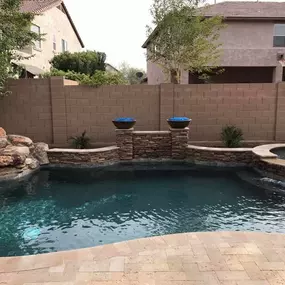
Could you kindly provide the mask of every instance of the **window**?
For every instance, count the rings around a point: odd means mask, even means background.
[[[274,27],[273,45],[275,47],[285,47],[285,24],[275,24]]]
[[[40,27],[36,25],[32,24],[31,29],[31,31],[39,35],[41,34]],[[34,44],[35,48],[40,49],[41,49],[41,42],[39,39],[38,41],[34,41]]]
[[[64,52],[68,51],[68,48],[67,43],[63,38],[62,41],[62,52]]]
[[[56,51],[56,37],[57,36],[53,35],[53,50]]]

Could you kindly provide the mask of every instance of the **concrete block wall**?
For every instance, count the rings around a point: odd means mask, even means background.
[[[191,140],[197,141],[202,140],[216,141],[220,139],[220,133],[223,126],[231,124],[241,127],[247,140],[274,140],[275,132],[277,89],[278,84],[270,83],[268,84],[228,84],[176,85],[174,92],[174,114],[181,116],[188,116],[192,118],[191,135]],[[285,135],[279,139],[285,139]],[[281,110],[285,110],[284,105]]]
[[[27,79],[23,80],[9,80],[9,90],[11,90],[12,94],[4,98],[0,99],[0,125],[4,127],[9,134],[19,134],[27,136],[36,141],[34,142],[41,141],[48,143],[52,143],[52,134],[53,130],[52,121],[52,108],[51,103],[50,82],[46,79]]]
[[[80,135],[85,129],[91,138],[93,143],[114,143],[116,139],[114,128],[112,122],[113,118],[124,116],[137,118],[136,131],[168,131],[169,127],[166,121],[171,116],[186,116],[192,118],[192,123],[190,127],[190,141],[219,141],[222,127],[228,124],[234,124],[242,128],[245,140],[260,140],[281,141],[285,140],[285,83],[251,84],[219,84],[183,85],[163,84],[159,85],[103,86],[98,88],[94,87],[77,85],[60,77],[54,77],[49,79],[32,79],[10,80],[8,85],[13,94],[0,100],[0,124],[10,133],[15,133],[31,137],[35,141],[41,141],[60,146],[68,145],[67,139],[71,136]]]

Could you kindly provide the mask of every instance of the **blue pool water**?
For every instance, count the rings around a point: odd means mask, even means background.
[[[285,197],[282,192],[283,183],[273,183],[268,179],[262,179],[253,172],[245,169],[226,169],[200,167],[183,164],[132,164],[112,166],[99,169],[64,169],[42,170],[27,181],[17,184],[0,184],[0,256],[9,256],[33,254],[87,247],[137,238],[183,232],[229,230],[246,230],[285,233]]]

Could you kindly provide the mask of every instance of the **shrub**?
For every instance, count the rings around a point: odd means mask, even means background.
[[[84,51],[80,52],[74,52],[76,53],[65,52],[55,56],[50,62],[53,68],[64,71],[65,72],[72,71],[76,73],[80,73],[92,76],[96,70],[100,70],[105,71],[105,66],[106,54],[101,52],[91,51]]]
[[[67,72],[53,68],[52,68],[50,72],[47,72],[42,75],[43,78],[48,78],[54,76],[63,76],[67,79],[76,81],[80,83],[80,82],[84,80],[84,78],[88,78],[90,76],[81,73],[77,73],[73,71],[67,71]]]
[[[86,149],[90,147],[90,138],[86,136],[86,130],[79,136],[75,136],[68,139],[72,141],[71,142],[72,147],[76,148],[77,149]]]
[[[127,84],[127,82],[123,75],[120,73],[116,73],[100,71],[96,71],[94,75],[90,77],[85,77],[84,79],[80,81],[80,84],[84,85],[97,86],[97,87],[103,85],[118,85],[123,84],[121,85]]]
[[[67,79],[76,81],[83,85],[95,86],[98,87],[102,85],[114,85],[127,84],[127,82],[123,75],[120,73],[115,73],[103,71],[96,71],[94,75],[92,76],[80,73],[77,73],[73,71],[67,71],[67,72],[53,68],[50,72],[45,73],[41,76],[44,78],[48,78],[54,76],[63,76]]]
[[[241,144],[242,139],[243,141],[243,133],[241,129],[237,127],[232,125],[233,126],[227,126],[222,129],[221,138],[225,146],[230,148],[239,147]]]

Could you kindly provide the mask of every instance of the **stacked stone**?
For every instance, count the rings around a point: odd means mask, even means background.
[[[237,149],[239,150],[231,149],[226,149],[222,148],[215,150],[206,147],[203,149],[198,149],[189,147],[187,150],[187,159],[193,160],[199,162],[212,162],[235,163],[240,163],[244,164],[251,165],[253,161],[253,155],[251,149]]]
[[[186,152],[189,139],[189,128],[179,129],[170,128],[171,134],[172,154],[172,159],[180,159],[182,160],[186,158],[187,156],[187,152]]]
[[[122,160],[132,160],[133,158],[133,130],[135,129],[131,128],[133,129],[116,129],[116,143],[118,148],[119,146],[119,159]]]
[[[133,150],[134,158],[137,159],[143,158],[146,159],[151,158],[149,159],[162,158],[171,158],[171,137],[170,132],[166,131],[159,131],[155,132],[133,132]]]
[[[283,163],[283,160],[280,160],[279,163],[275,162],[275,160],[273,159],[260,159],[255,161],[255,167],[264,173],[268,176],[272,176],[274,178],[279,179],[284,179],[285,175],[285,163]]]
[[[79,165],[90,165],[99,164],[97,165],[106,164],[110,164],[119,161],[118,152],[118,147],[106,147],[108,148],[84,150],[66,149],[53,149],[48,151],[48,157],[51,164],[58,164]]]

